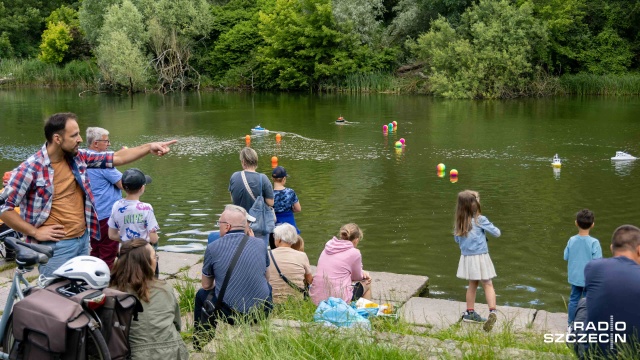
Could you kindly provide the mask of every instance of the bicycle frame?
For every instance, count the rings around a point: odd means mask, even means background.
[[[4,339],[5,333],[9,319],[12,313],[12,309],[16,299],[16,297],[18,301],[24,299],[24,291],[32,287],[23,275],[31,270],[30,268],[21,268],[19,267],[15,269],[12,285],[8,294],[7,299],[0,322],[0,340]],[[9,359],[9,354],[5,352],[0,352],[0,359]],[[24,288],[21,286],[24,285]]]

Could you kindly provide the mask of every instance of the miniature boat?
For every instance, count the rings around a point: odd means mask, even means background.
[[[336,121],[335,119],[335,123],[338,124],[342,124],[346,123],[346,121],[341,115]]]
[[[552,161],[552,166],[556,168],[560,168],[562,164],[561,165],[561,160],[558,155],[559,154],[555,154],[555,155]]]
[[[257,134],[268,134],[269,132],[269,130],[265,128],[260,125],[258,125],[250,130],[252,131],[250,132]]]
[[[617,151],[615,156],[610,159],[613,161],[622,161],[633,160],[637,159],[637,158],[629,154],[622,151]]]

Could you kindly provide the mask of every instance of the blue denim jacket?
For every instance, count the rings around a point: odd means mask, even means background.
[[[477,222],[472,219],[472,228],[466,237],[458,236],[454,236],[455,241],[459,244],[462,255],[466,256],[473,255],[478,255],[488,253],[487,239],[485,233],[485,231],[495,237],[499,237],[501,234],[500,230],[495,226],[484,216],[480,215],[477,219]]]

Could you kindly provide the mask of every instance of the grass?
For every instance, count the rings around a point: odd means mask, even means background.
[[[563,75],[560,79],[560,84],[565,93],[580,95],[612,95],[617,96],[632,95],[636,95],[640,94],[640,74],[629,73],[624,75],[601,75],[587,74]]]
[[[0,59],[0,78],[8,77],[14,80],[8,86],[45,86],[68,87],[95,88],[99,85],[100,72],[96,64],[91,61],[80,61],[74,60],[64,65],[46,64],[36,59]]]
[[[4,264],[0,265],[0,272],[2,272],[9,269],[13,269],[17,267],[16,263],[13,261],[11,261]]]
[[[199,283],[185,277],[178,278],[177,282],[174,286],[178,294],[178,303],[182,314],[188,313],[194,311],[194,307],[195,297],[197,292],[199,288]]]
[[[313,317],[316,307],[312,302],[290,298],[286,303],[276,305],[268,319],[263,316],[254,324],[245,322],[235,326],[219,325],[216,335],[213,330],[204,335],[205,341],[215,336],[215,357],[221,359],[249,358],[254,359],[341,359],[345,358],[380,359],[452,358],[480,359],[516,357],[521,358],[572,358],[572,351],[563,344],[551,343],[544,343],[542,334],[526,330],[514,331],[512,324],[507,324],[496,331],[489,333],[482,331],[480,326],[465,326],[457,324],[445,329],[437,330],[427,327],[412,325],[400,318],[376,317],[371,319],[372,331],[357,329],[336,329],[313,323]],[[187,342],[192,338],[191,333],[184,333],[183,337]],[[284,324],[282,320],[291,321]],[[208,355],[209,348],[204,355]]]

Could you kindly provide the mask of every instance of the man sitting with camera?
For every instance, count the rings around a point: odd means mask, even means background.
[[[232,324],[240,318],[245,317],[249,321],[254,321],[261,316],[267,316],[272,308],[272,293],[267,276],[269,261],[267,250],[262,239],[254,237],[249,225],[249,221],[256,221],[241,206],[227,205],[218,222],[221,237],[207,246],[204,257],[201,282],[202,288],[196,294],[194,314],[195,327],[194,340],[194,346],[198,349],[201,338],[207,335],[204,330],[215,329],[217,320]]]

